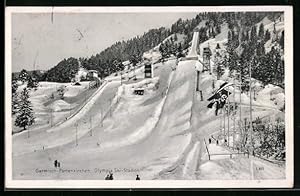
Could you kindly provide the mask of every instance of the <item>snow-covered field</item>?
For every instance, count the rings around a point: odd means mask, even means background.
[[[244,154],[234,154],[230,151],[220,145],[216,145],[216,143],[211,143],[213,144],[208,144],[208,148],[210,155],[210,161],[208,158],[208,154],[209,153],[205,152],[202,157],[202,163],[199,169],[201,171],[197,177],[198,179],[213,180],[257,180],[280,179],[285,179],[285,168],[281,165],[273,164],[264,160]]]
[[[36,90],[30,90],[30,100],[34,110],[36,119],[35,120],[35,124],[29,129],[32,130],[48,127],[48,128],[64,121],[78,109],[82,105],[83,105],[87,98],[93,94],[96,89],[88,89],[89,82],[81,82],[81,85],[74,85],[70,83],[41,82]],[[65,89],[64,99],[61,99],[56,90],[62,86],[66,87]],[[21,128],[13,126],[13,133],[17,133],[23,130]],[[27,85],[23,85],[19,86],[17,92],[19,92]],[[13,115],[13,120],[15,117]]]
[[[234,82],[227,72],[217,82],[214,75],[207,72],[201,72],[199,82],[202,93],[203,101],[199,92],[195,92],[196,84],[196,69],[202,69],[202,64],[197,60],[190,60],[180,61],[177,66],[175,59],[163,63],[156,63],[154,69],[154,79],[143,79],[144,69],[141,65],[134,71],[128,69],[121,86],[120,75],[114,74],[106,78],[107,83],[97,90],[87,90],[88,83],[82,82],[82,86],[73,86],[69,84],[64,84],[67,90],[64,99],[49,99],[61,84],[53,83],[41,83],[37,91],[31,91],[31,100],[38,117],[37,121],[39,125],[30,129],[30,137],[23,133],[13,134],[13,179],[92,179],[103,180],[109,171],[113,171],[115,180],[133,180],[137,174],[144,180],[159,179],[210,179],[214,180],[229,179],[283,179],[285,175],[284,166],[279,166],[254,157],[248,157],[242,154],[230,156],[231,151],[222,145],[208,144],[208,149],[211,154],[221,154],[208,158],[204,141],[213,134],[219,131],[221,115],[216,116],[213,109],[206,108],[209,103],[207,99],[213,93],[212,84],[215,80],[215,90],[225,81]],[[253,102],[253,117],[271,117],[279,114],[285,116],[280,110],[284,105],[284,89],[271,85],[261,87],[260,82],[253,80],[256,89],[256,98]],[[241,102],[242,108],[242,117],[249,116],[249,95],[244,93],[240,94],[239,89],[230,89],[234,92],[228,97],[231,102]],[[200,51],[208,45],[214,49],[219,42],[221,48],[225,47],[228,26],[222,25],[222,33],[214,38],[200,44]],[[145,58],[160,57],[155,49],[144,54]],[[49,117],[49,109],[57,126],[50,127],[46,122]],[[195,45],[198,39],[194,38],[190,52],[191,56],[197,55]],[[135,89],[145,89],[145,95],[137,95],[133,93]],[[61,164],[60,170],[53,167],[53,160],[58,160]],[[75,111],[80,108],[74,115],[70,115],[70,111]],[[135,73],[137,80],[131,79]],[[68,119],[64,122],[60,122],[64,118]],[[180,41],[184,37],[178,36]]]

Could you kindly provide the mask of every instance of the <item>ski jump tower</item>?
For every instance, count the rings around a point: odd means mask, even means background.
[[[199,32],[197,31],[196,30],[193,34],[192,45],[190,50],[187,56],[186,57],[187,60],[198,60],[198,56],[199,44]]]

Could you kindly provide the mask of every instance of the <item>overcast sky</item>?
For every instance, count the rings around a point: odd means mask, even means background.
[[[35,69],[46,70],[54,66],[60,61],[65,58],[72,57],[88,57],[99,52],[108,47],[117,41],[126,40],[135,36],[140,35],[152,28],[165,27],[169,27],[180,18],[185,19],[195,17],[197,13],[132,13],[128,14],[116,13],[110,13],[92,14],[88,13],[74,14],[54,14],[52,24],[51,19],[51,14],[19,14],[12,14],[12,67],[13,71],[19,71],[22,69],[33,70],[34,60],[36,65]]]

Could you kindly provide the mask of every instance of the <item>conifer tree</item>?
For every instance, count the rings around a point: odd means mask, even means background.
[[[176,32],[174,35],[174,41],[177,41],[178,39]]]
[[[15,114],[17,112],[18,106],[18,92],[17,94],[18,85],[16,80],[12,80],[12,114]]]
[[[177,49],[177,53],[176,54],[177,58],[183,57],[184,56],[182,47],[181,43],[179,43]]]
[[[28,80],[28,76],[29,76],[27,71],[24,69],[22,69],[19,76],[19,80],[23,82],[23,83],[27,81]]]
[[[271,36],[271,35],[268,29],[267,29],[265,33],[265,42],[269,40],[270,40]]]
[[[214,72],[216,73],[217,79],[218,81],[224,73],[225,71],[224,67],[225,61],[224,63],[225,59],[225,58],[221,56],[219,52],[216,52],[214,60]]]
[[[38,82],[37,79],[30,76],[28,76],[28,81],[27,86],[28,88],[32,88],[36,90],[38,86]]]
[[[24,88],[21,93],[20,96],[19,109],[17,113],[17,116],[15,121],[15,125],[24,129],[22,130],[26,130],[27,127],[31,125],[35,122],[35,119],[33,111],[30,100],[29,99],[29,93],[27,89],[28,88]]]
[[[168,59],[168,48],[167,43],[161,43],[160,47],[159,48],[159,52],[160,50],[162,62],[164,62],[167,57]]]
[[[262,22],[259,27],[259,31],[258,35],[259,39],[262,39],[263,41],[264,37],[264,26]]]

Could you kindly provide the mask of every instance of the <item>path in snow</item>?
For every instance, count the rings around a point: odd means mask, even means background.
[[[91,98],[92,100],[85,105],[82,110],[77,113],[74,117],[62,124],[52,129],[43,129],[35,131],[31,133],[30,138],[27,138],[27,134],[21,134],[13,136],[13,154],[14,156],[35,151],[39,151],[43,149],[51,148],[65,144],[74,141],[76,138],[76,129],[75,125],[78,124],[77,131],[77,137],[78,139],[84,135],[89,131],[90,125],[90,120],[91,118],[94,122],[93,126],[96,126],[100,119],[102,115],[98,115],[102,110],[107,111],[109,104],[102,104],[107,102],[103,101],[105,100],[112,99],[112,95],[113,96],[119,83],[117,82],[112,82],[107,85],[102,89],[99,90],[95,96]]]

